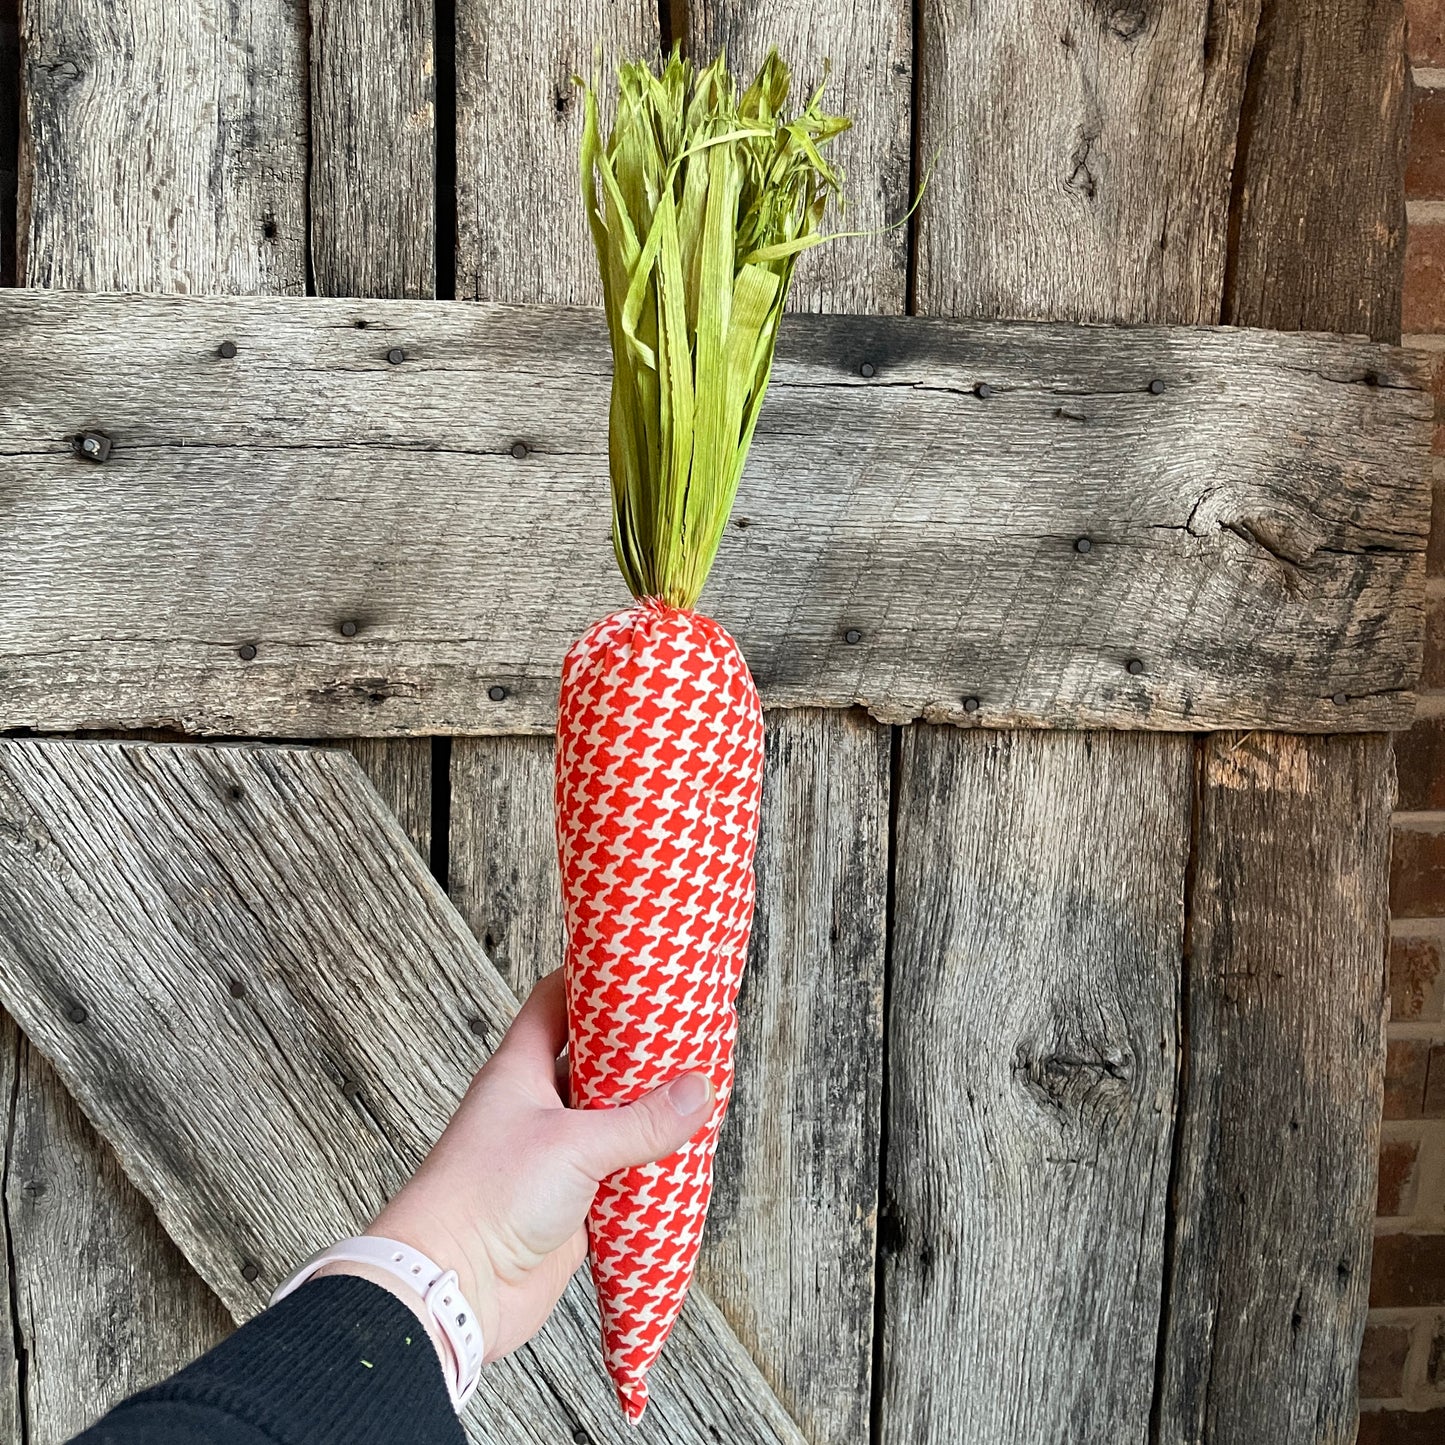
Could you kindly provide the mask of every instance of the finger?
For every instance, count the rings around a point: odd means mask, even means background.
[[[591,1177],[599,1181],[622,1168],[648,1163],[677,1151],[705,1125],[711,1115],[715,1094],[707,1074],[687,1074],[633,1103],[621,1107],[570,1111],[567,1128],[573,1158]]]
[[[554,1076],[555,1061],[566,1045],[567,1031],[565,993],[562,970],[558,969],[546,975],[535,985],[505,1034],[496,1052],[496,1059],[523,1070],[539,1080],[551,1080]]]

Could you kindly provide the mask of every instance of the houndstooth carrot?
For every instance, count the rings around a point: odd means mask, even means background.
[[[717,1138],[732,1086],[737,996],[754,907],[753,869],[763,763],[763,723],[757,692],[739,647],[720,625],[694,609],[725,526],[765,391],[779,322],[797,254],[820,239],[818,224],[839,181],[818,150],[848,124],[821,111],[816,92],[796,116],[786,117],[789,72],[774,52],[741,98],[722,57],[700,72],[675,52],[658,75],[641,62],[620,68],[616,116],[604,145],[595,86],[588,88],[581,160],[584,200],[600,263],[614,360],[609,446],[615,555],[637,605],[600,620],[569,650],[563,666],[556,758],[556,821],[567,932],[566,960],[572,1102],[581,1108],[624,1104],[686,1072],[707,1072],[717,1092],[711,1121],[683,1150],[655,1164],[623,1171],[602,1182],[588,1220],[590,1257],[601,1310],[605,1360],[629,1420],[639,1421],[647,1404],[647,1376],[683,1304],[702,1236]]]

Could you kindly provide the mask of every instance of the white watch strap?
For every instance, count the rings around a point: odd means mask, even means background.
[[[479,1321],[460,1289],[455,1271],[443,1269],[423,1253],[399,1242],[373,1235],[351,1238],[318,1253],[276,1290],[270,1301],[273,1306],[307,1282],[320,1268],[331,1263],[351,1263],[368,1265],[388,1273],[416,1291],[446,1341],[450,1354],[450,1368],[444,1369],[453,1406],[460,1413],[476,1389],[485,1349]]]

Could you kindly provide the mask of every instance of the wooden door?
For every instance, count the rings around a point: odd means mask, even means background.
[[[992,467],[953,456],[960,494],[1060,456],[1095,459],[1053,498],[1031,541],[970,542],[967,606],[940,592],[956,640],[926,657],[946,707],[904,705],[884,611],[833,639],[849,657],[797,685],[753,647],[770,710],[758,925],[741,1007],[740,1075],[695,1299],[672,1343],[645,1435],[667,1440],[1350,1441],[1355,1367],[1365,1306],[1382,1072],[1390,746],[1418,666],[1428,406],[1418,365],[1375,347],[1156,331],[1091,332],[1085,323],[1263,326],[1397,339],[1404,83],[1399,7],[1358,0],[1288,6],[862,5],[419,2],[117,4],[100,17],[62,0],[21,0],[19,284],[30,287],[283,297],[179,314],[93,299],[10,313],[15,410],[0,476],[11,619],[63,568],[41,538],[48,474],[25,450],[62,412],[81,428],[197,410],[189,450],[158,450],[142,473],[245,542],[285,548],[305,471],[274,354],[306,355],[402,406],[325,403],[327,467],[357,453],[399,508],[428,444],[442,500],[366,570],[262,597],[235,594],[229,614],[151,637],[144,567],[125,636],[97,627],[86,656],[56,664],[19,622],[0,651],[0,726],[62,734],[149,728],[128,742],[0,742],[0,995],[8,1005],[10,1300],[29,1369],[0,1369],[0,1407],[54,1441],[254,1310],[300,1255],[355,1225],[415,1161],[522,990],[560,956],[545,693],[508,680],[491,712],[442,611],[410,638],[383,604],[445,569],[426,539],[467,533],[462,479],[545,461],[549,433],[504,452],[467,419],[475,325],[441,308],[289,309],[303,295],[592,306],[599,299],[575,185],[576,70],[675,41],[754,64],[769,45],[831,60],[837,99],[858,118],[841,145],[856,228],[882,227],[930,172],[916,221],[845,241],[807,258],[794,308],[880,317],[869,327],[796,322],[796,385],[829,364],[876,379],[865,463],[907,487],[940,422],[902,409],[944,366],[995,367],[996,391],[959,386]],[[478,1440],[622,1440],[595,1357],[595,1311],[580,1281],[539,1343],[489,1375],[468,1427]],[[1176,590],[1129,580],[1156,497],[1200,448],[1234,457],[1243,501],[1170,513]],[[78,1222],[104,1258],[76,1302],[24,1287],[74,1240]],[[957,333],[922,362],[906,316],[1051,320],[1063,328]],[[250,1155],[210,1147],[240,1096],[262,1124]],[[1094,440],[1176,395],[1131,458]],[[158,736],[325,740],[325,748],[161,744]],[[46,412],[16,368],[43,352],[57,370]],[[203,438],[206,389],[224,396],[232,453]],[[1220,406],[1208,416],[1167,386],[1207,371]],[[108,499],[100,470],[57,473],[67,497]],[[532,335],[573,357],[595,343],[544,318]],[[322,525],[338,556],[369,522],[333,509]],[[1309,622],[1287,637],[1257,599],[1271,588]],[[475,569],[530,567],[521,533],[507,558],[475,545]],[[1018,421],[1009,388],[1058,393]],[[760,441],[761,492],[789,455]],[[817,450],[817,486],[854,457]],[[1015,615],[1031,619],[1027,645],[998,647]],[[295,1170],[319,1132],[335,1149]]]

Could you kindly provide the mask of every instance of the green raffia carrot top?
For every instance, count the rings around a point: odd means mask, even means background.
[[[696,604],[725,528],[768,382],[779,327],[797,256],[827,238],[819,228],[830,197],[840,195],[841,181],[821,150],[851,123],[821,109],[821,84],[796,115],[786,113],[792,76],[774,50],[740,98],[723,54],[701,71],[675,50],[659,72],[640,60],[619,67],[616,115],[603,143],[596,81],[585,88],[585,124],[580,157],[583,195],[601,269],[614,366],[610,413],[610,454],[614,546],[619,567],[634,596],[690,609]]]

